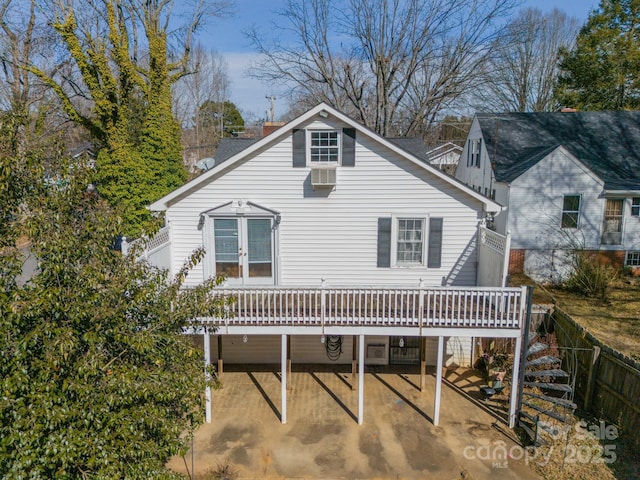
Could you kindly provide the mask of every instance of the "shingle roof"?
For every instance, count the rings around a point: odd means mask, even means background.
[[[227,160],[248,147],[252,144],[259,140],[259,138],[223,138],[216,149],[214,156],[217,165]]]
[[[387,141],[388,140],[404,150],[412,154],[419,159],[426,163],[430,163],[427,154],[427,148],[424,142],[421,138],[417,137],[387,137]]]
[[[609,190],[640,190],[640,111],[621,112],[600,112],[476,114],[497,180],[503,182],[511,182],[559,146],[564,146],[567,150],[605,182],[605,188]]]

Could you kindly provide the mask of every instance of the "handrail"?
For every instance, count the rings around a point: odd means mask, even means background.
[[[207,322],[217,324],[263,326],[267,325],[350,326],[401,326],[425,328],[431,327],[520,329],[523,321],[523,306],[527,295],[523,288],[463,287],[298,287],[271,286],[267,287],[221,287],[214,290],[213,295],[231,298],[223,316],[208,318]]]

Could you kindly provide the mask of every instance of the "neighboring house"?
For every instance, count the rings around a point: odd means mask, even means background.
[[[175,274],[195,248],[206,247],[206,259],[189,274],[187,282],[193,286],[214,275],[226,275],[226,284],[213,292],[235,299],[226,316],[201,320],[217,327],[217,344],[209,351],[210,334],[203,335],[207,361],[211,354],[229,363],[274,363],[288,360],[298,363],[352,363],[358,354],[360,369],[365,361],[370,364],[413,363],[434,365],[451,364],[470,365],[473,361],[474,337],[507,337],[520,339],[525,296],[523,289],[505,288],[507,240],[484,227],[485,218],[501,210],[500,205],[429,165],[425,158],[410,153],[412,140],[389,141],[323,103],[257,141],[220,144],[213,168],[149,206],[151,210],[165,213],[166,226],[144,253],[145,257]]]
[[[571,251],[577,248],[598,252],[599,256],[617,266],[640,267],[640,112],[622,112],[582,112],[479,114],[475,117],[455,176],[473,189],[508,207],[495,218],[495,229],[501,233],[511,232],[511,246],[510,273],[524,272],[541,281],[558,281],[565,277],[571,266]]]
[[[463,148],[452,142],[446,142],[426,152],[429,163],[444,171],[449,174],[453,175],[454,174],[462,152]]]

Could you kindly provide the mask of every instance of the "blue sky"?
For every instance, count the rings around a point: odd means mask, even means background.
[[[275,94],[274,88],[247,77],[246,72],[256,56],[243,32],[254,25],[261,31],[268,32],[272,21],[279,17],[275,12],[285,4],[285,0],[235,0],[235,14],[228,18],[215,20],[200,32],[198,39],[205,47],[215,49],[227,59],[230,80],[231,100],[246,114],[251,114],[258,118],[263,118],[269,105],[265,96]],[[599,0],[525,0],[521,8],[534,7],[548,13],[556,7],[577,18],[582,22],[586,20],[590,11],[598,6]],[[276,118],[286,110],[286,100],[276,99]]]

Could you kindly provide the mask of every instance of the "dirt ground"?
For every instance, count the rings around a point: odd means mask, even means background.
[[[371,367],[365,374],[364,423],[357,425],[358,390],[351,390],[351,373],[343,369],[294,365],[287,405],[287,425],[280,423],[280,375],[277,368],[247,366],[224,372],[222,389],[213,392],[213,422],[202,427],[195,433],[193,458],[197,477],[218,466],[230,465],[240,478],[351,479],[539,479],[522,457],[524,451],[515,441],[512,433],[491,409],[492,404],[479,399],[478,388],[484,382],[471,371],[448,371],[442,390],[440,425],[436,428],[432,423],[435,381],[433,372],[427,376],[426,392],[419,391],[419,375],[413,366],[395,370]],[[184,458],[174,457],[168,466],[186,474],[191,468],[191,451]],[[462,390],[471,392],[475,399],[465,395]]]

